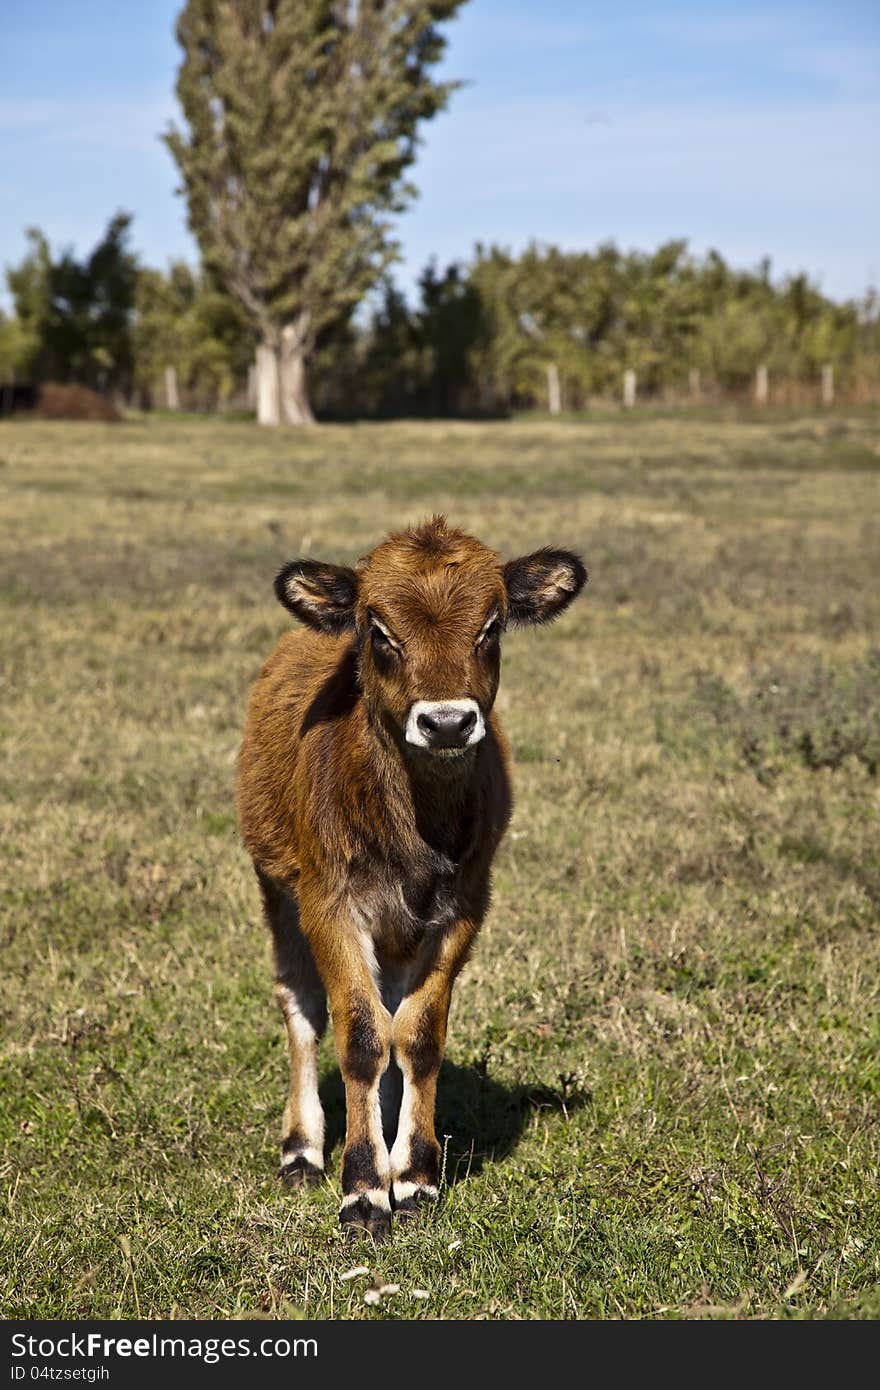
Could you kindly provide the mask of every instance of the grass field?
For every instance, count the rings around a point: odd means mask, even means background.
[[[0,1310],[7,1317],[304,1315],[325,1318],[880,1317],[880,1029],[880,835],[880,435],[877,417],[361,426],[264,433],[245,423],[145,420],[115,426],[0,424],[2,700]],[[436,509],[511,556],[548,542],[582,549],[592,576],[585,596],[554,628],[507,637],[500,708],[514,747],[517,812],[496,866],[494,906],[472,963],[457,987],[438,1106],[446,1175],[438,1210],[382,1247],[344,1245],[336,1224],[342,1095],[328,1038],[323,1079],[333,1148],[328,1185],[299,1197],[280,1189],[274,1174],[287,1065],[255,880],[237,837],[230,791],[248,684],[289,620],[270,593],[276,567],[299,554],[350,562],[389,530]],[[370,1304],[365,1290],[397,1285]]]

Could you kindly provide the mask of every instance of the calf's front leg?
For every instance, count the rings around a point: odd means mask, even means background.
[[[346,1111],[346,1132],[341,1171],[342,1200],[339,1221],[350,1237],[365,1229],[378,1243],[391,1233],[390,1158],[383,1134],[379,1084],[390,1059],[391,1017],[381,998],[371,969],[372,947],[349,920],[320,913],[320,899],[313,900],[307,890],[301,897],[304,919],[314,957],[328,996],[338,1059],[345,1089]]]
[[[380,1081],[389,1063],[391,1027],[389,1015],[374,986],[370,991],[362,981],[331,1000],[335,1039],[346,1096],[346,1136],[342,1159],[341,1183],[343,1196],[339,1222],[352,1236],[362,1227],[378,1242],[390,1235],[391,1213],[389,1196],[390,1178],[390,1160],[383,1133],[380,1099]]]
[[[445,1046],[449,1008],[454,980],[465,962],[478,928],[470,921],[460,920],[440,938],[434,956],[409,994],[403,999],[392,1020],[392,1043],[396,1060],[403,1075],[403,1091],[397,1133],[390,1156],[394,1210],[403,1218],[414,1216],[421,1206],[437,1199],[440,1173],[440,1149],[435,1132],[435,1109],[437,1080]]]

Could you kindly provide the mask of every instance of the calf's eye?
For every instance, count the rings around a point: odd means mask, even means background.
[[[383,653],[391,653],[398,654],[398,650],[381,629],[376,626],[371,626],[371,633],[373,645],[376,650]]]
[[[501,627],[500,620],[494,619],[481,635],[476,644],[477,648],[485,646],[500,635]]]

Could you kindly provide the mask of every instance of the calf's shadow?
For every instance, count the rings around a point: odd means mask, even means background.
[[[561,1076],[558,1085],[505,1085],[490,1077],[486,1058],[480,1058],[470,1064],[460,1065],[444,1059],[439,1076],[437,1097],[436,1132],[445,1156],[445,1182],[452,1185],[480,1172],[486,1162],[504,1159],[514,1151],[531,1116],[537,1111],[569,1114],[589,1102],[589,1093],[576,1088],[573,1077]],[[343,1141],[345,1130],[345,1100],[343,1083],[338,1069],[334,1068],[321,1079],[320,1094],[326,1118],[325,1150],[328,1155]]]

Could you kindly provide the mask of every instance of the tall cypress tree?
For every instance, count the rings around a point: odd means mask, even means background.
[[[178,19],[177,36],[184,51],[176,88],[188,130],[170,129],[165,139],[181,171],[189,216],[206,267],[246,311],[258,334],[258,416],[262,423],[311,421],[305,369],[317,340],[350,313],[394,257],[388,214],[400,211],[415,191],[403,178],[415,155],[417,126],[445,106],[454,84],[433,82],[430,73],[446,46],[437,24],[453,15],[464,0],[188,0]]]

